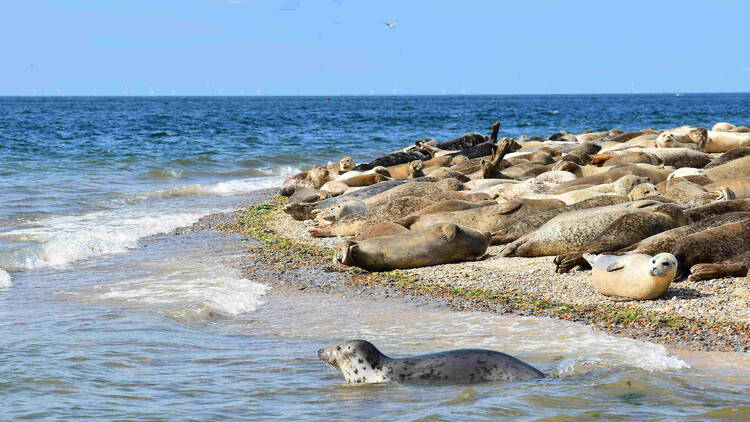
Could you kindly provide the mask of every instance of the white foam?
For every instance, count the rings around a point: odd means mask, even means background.
[[[2,269],[0,269],[0,289],[5,289],[11,287],[12,284],[10,275],[5,271]]]
[[[1,237],[32,243],[19,250],[10,261],[3,264],[12,269],[32,269],[44,267],[63,267],[73,262],[94,257],[125,252],[138,246],[137,241],[143,237],[168,232],[176,228],[194,223],[206,212],[160,214],[156,209],[149,210],[132,209],[123,211],[105,211],[76,216],[53,217],[48,219],[25,224],[25,227],[3,233]]]
[[[231,210],[203,206],[190,212],[178,212],[185,206],[164,204],[157,206],[143,202],[150,199],[164,199],[197,195],[231,196],[279,186],[283,177],[257,177],[207,184],[188,185],[150,192],[144,195],[133,196],[124,201],[129,207],[112,211],[101,211],[78,216],[62,216],[27,222],[17,229],[0,233],[0,237],[13,241],[28,243],[5,258],[0,259],[0,264],[9,270],[32,269],[44,267],[64,267],[73,262],[99,256],[125,252],[138,247],[138,239],[148,236],[168,232],[182,226],[190,225],[206,214]]]
[[[98,287],[102,292],[97,295],[99,299],[123,301],[137,305],[163,307],[182,316],[195,317],[210,317],[215,315],[232,316],[252,312],[263,303],[260,298],[268,291],[268,286],[240,278],[234,270],[221,267],[196,267],[184,267],[173,269],[162,268],[158,275],[133,278]]]

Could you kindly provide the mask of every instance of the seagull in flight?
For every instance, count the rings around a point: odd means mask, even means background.
[[[387,22],[384,22],[386,29],[391,29],[395,27],[398,22],[399,21],[395,20],[391,23]]]

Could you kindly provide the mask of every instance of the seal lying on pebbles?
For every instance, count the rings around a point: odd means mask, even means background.
[[[716,182],[744,177],[750,177],[750,156],[745,156],[708,169],[706,173],[710,178]]]
[[[421,216],[412,216],[394,221],[412,230],[440,223],[453,223],[479,230],[493,232],[517,221],[526,216],[551,209],[565,206],[563,202],[556,200],[516,200],[493,206],[460,211],[435,213]]]
[[[585,254],[584,257],[592,267],[592,283],[595,289],[604,295],[627,298],[637,300],[649,300],[658,298],[666,292],[674,277],[677,270],[677,260],[672,254],[662,253],[653,257],[643,254],[629,254],[621,256]]]
[[[648,177],[651,184],[656,184],[665,180],[675,169],[671,167],[657,166],[653,166],[645,164],[637,164],[620,167],[616,167],[604,172],[589,176],[579,178],[560,184],[557,191],[563,193],[567,188],[578,185],[597,185],[614,182],[627,175],[632,175],[644,177]]]
[[[750,155],[750,147],[743,147],[739,148],[736,148],[724,153],[718,157],[714,159],[704,166],[702,168],[705,170],[724,164],[730,161]]]
[[[364,200],[401,185],[407,183],[403,181],[386,181],[362,188],[355,191],[317,202],[309,203],[289,203],[285,206],[284,211],[295,219],[300,221],[314,218],[312,211],[316,209],[324,209],[329,208],[346,199],[353,198]]]
[[[615,251],[631,245],[656,234],[685,225],[689,222],[681,207],[675,204],[663,204],[646,211],[627,214],[620,217],[608,225],[599,236],[585,245],[577,252],[558,255],[554,260],[557,273],[565,273],[579,265],[585,264],[584,253],[596,254]]]
[[[376,237],[363,241],[346,240],[338,246],[337,257],[338,262],[348,266],[355,266],[373,271],[388,271],[396,269],[404,269],[475,260],[483,256],[489,244],[490,238],[490,233],[448,223],[449,224],[436,224],[426,228],[413,230],[403,233],[388,236]]]
[[[318,189],[329,180],[329,173],[327,167],[320,165],[316,165],[311,170],[299,173],[293,176],[289,175],[286,176],[286,180],[283,182],[279,193],[284,196],[290,196],[299,188],[308,187]]]
[[[589,208],[612,205],[628,202],[628,198],[620,195],[604,195],[580,201],[574,204],[537,213],[528,216],[498,231],[492,233],[491,245],[498,245],[513,242],[522,236],[535,230],[556,216],[566,212]]]
[[[433,157],[426,150],[411,150],[409,151],[397,151],[378,158],[368,163],[363,163],[356,166],[351,170],[356,171],[367,171],[379,166],[388,167],[406,163],[416,160],[421,160],[426,161]]]
[[[696,264],[689,269],[691,273],[687,280],[691,281],[696,281],[726,277],[741,277],[746,275],[750,266],[750,251],[743,254],[731,258],[718,263],[712,263]]]
[[[642,200],[620,204],[570,211],[556,216],[534,231],[505,246],[501,252],[501,256],[516,256],[531,257],[557,255],[579,251],[585,245],[598,237],[613,221],[626,214],[651,210],[664,203],[650,200]]]
[[[289,198],[288,201],[289,203],[302,202],[313,202],[321,200],[321,192],[315,188],[307,187],[298,188],[294,192]]]
[[[497,202],[491,200],[477,201],[469,201],[449,199],[434,203],[409,215],[414,216],[424,215],[442,212],[446,212],[459,211],[497,205]]]
[[[336,222],[349,215],[365,213],[368,209],[368,207],[362,200],[355,198],[348,198],[344,201],[342,201],[330,208],[319,210],[314,210],[312,213],[324,220],[331,222]]]
[[[618,251],[617,254],[632,253],[637,253],[650,255],[654,255],[665,252],[672,252],[678,241],[686,236],[729,223],[750,219],[750,212],[730,212],[707,217],[697,222],[669,230],[653,235]]]
[[[401,218],[426,207],[434,203],[432,201],[424,198],[407,196],[395,199],[381,206],[373,207],[366,211],[361,213],[348,215],[331,224],[315,228],[309,230],[310,236],[315,237],[350,236],[358,234],[368,229],[377,224]]]
[[[697,264],[718,263],[741,255],[750,250],[750,219],[726,224],[689,235],[679,240],[672,253],[677,259],[679,264],[678,275],[682,277],[687,276],[690,268]]]
[[[351,240],[357,241],[361,241],[376,237],[385,236],[408,232],[409,230],[402,226],[398,224],[391,222],[383,222],[376,225],[368,229],[353,237]]]
[[[705,146],[705,151],[711,153],[723,153],[735,148],[750,146],[750,133],[727,132],[713,131],[708,131],[708,141]]]
[[[542,372],[514,357],[500,352],[478,349],[462,349],[402,358],[391,358],[383,354],[372,344],[364,340],[350,340],[338,345],[318,350],[318,357],[330,366],[341,371],[348,383],[419,382],[459,383],[501,381],[515,382],[535,379],[545,377]]]
[[[378,166],[373,169],[351,177],[347,177],[335,180],[345,183],[348,187],[355,187],[368,186],[388,180],[392,180],[390,174],[386,168]],[[353,171],[344,176],[346,176],[350,173],[357,173]]]
[[[458,191],[463,190],[463,184],[454,179],[445,179],[439,182],[408,182],[405,184],[386,191],[363,200],[371,207],[382,205],[394,199],[406,196],[415,196],[420,197],[432,194],[436,194],[446,191]]]

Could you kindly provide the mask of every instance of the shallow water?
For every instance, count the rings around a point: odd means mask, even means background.
[[[501,418],[514,420],[629,419],[748,419],[750,411],[750,354],[683,352],[648,343],[611,337],[579,325],[553,320],[458,312],[382,299],[268,292],[262,280],[240,280],[235,264],[249,243],[212,233],[164,234],[210,213],[234,209],[255,201],[255,190],[278,185],[284,171],[350,154],[358,161],[428,136],[445,139],[473,130],[486,131],[494,120],[503,122],[503,135],[548,135],[563,127],[573,132],[585,129],[665,127],[688,123],[709,125],[721,119],[741,123],[750,95],[580,96],[332,98],[331,103],[316,98],[0,98],[0,387],[2,420],[33,419],[341,419],[361,416],[374,419],[449,420]],[[492,348],[516,355],[553,376],[547,379],[517,384],[348,386],[340,375],[317,360],[315,350],[348,338],[368,338],[389,355],[400,356],[460,347]]]

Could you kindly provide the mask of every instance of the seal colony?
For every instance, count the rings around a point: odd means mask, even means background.
[[[556,273],[563,274],[577,267],[585,271],[593,267],[591,287],[603,294],[634,300],[654,299],[664,295],[672,281],[710,279],[715,277],[747,276],[750,260],[750,152],[743,127],[722,123],[711,128],[684,126],[663,130],[647,129],[627,133],[617,129],[573,134],[563,131],[544,137],[498,138],[500,125],[495,123],[490,137],[474,132],[443,142],[427,138],[366,163],[356,164],[351,157],[286,178],[281,193],[291,197],[284,211],[297,220],[312,220],[311,237],[343,237],[336,258],[339,263],[376,272],[486,259],[553,256]],[[498,255],[486,255],[489,245],[503,245]],[[654,270],[654,262],[669,264],[669,271]]]

